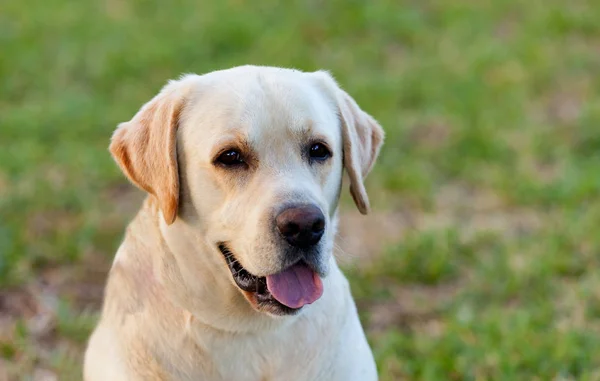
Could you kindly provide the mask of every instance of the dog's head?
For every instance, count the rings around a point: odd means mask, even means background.
[[[203,241],[213,248],[211,253],[201,254],[219,256],[220,268],[216,269],[233,281],[255,308],[278,314],[292,313],[319,298],[324,290],[320,278],[327,275],[336,227],[336,214],[344,167],[350,180],[350,191],[360,212],[367,214],[369,203],[363,181],[373,165],[383,140],[383,131],[374,119],[359,108],[353,99],[325,72],[307,73],[286,69],[246,66],[200,76],[190,75],[169,83],[157,96],[141,108],[131,121],[121,124],[113,136],[110,150],[122,170],[133,183],[153,196],[157,201],[166,225],[182,221],[196,230]],[[197,252],[186,258],[193,261]]]

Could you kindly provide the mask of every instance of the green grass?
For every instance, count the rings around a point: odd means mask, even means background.
[[[293,67],[306,70],[329,69],[365,110],[377,117],[387,131],[387,141],[380,160],[368,183],[376,213],[396,213],[409,216],[393,238],[393,244],[347,270],[377,359],[382,380],[600,380],[600,95],[600,4],[586,0],[506,1],[435,0],[421,1],[205,1],[71,1],[9,0],[0,4],[0,270],[0,295],[24,293],[44,281],[54,285],[56,302],[49,306],[54,321],[51,333],[35,334],[28,308],[0,311],[13,324],[0,329],[0,362],[16,380],[30,380],[35,368],[58,372],[63,380],[77,379],[81,351],[98,307],[98,290],[87,300],[82,290],[100,285],[124,228],[140,200],[126,191],[126,182],[105,150],[113,128],[127,119],[168,80],[186,72],[200,73],[247,63]]]

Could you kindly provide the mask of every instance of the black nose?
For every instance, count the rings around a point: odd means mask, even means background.
[[[287,208],[276,217],[276,224],[279,231],[290,245],[298,247],[308,247],[317,244],[323,235],[325,226],[325,218],[319,207],[312,205]]]

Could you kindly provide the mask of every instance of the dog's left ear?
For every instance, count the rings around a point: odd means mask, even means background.
[[[176,220],[179,200],[179,183],[177,157],[176,132],[179,122],[179,118],[184,105],[188,86],[183,83],[189,80],[183,78],[178,81],[172,81],[162,89],[160,93],[142,107],[130,121],[119,124],[113,135],[109,149],[113,157],[121,169],[131,182],[155,197],[167,224],[171,224]]]
[[[339,87],[331,75],[323,70],[312,74],[317,76],[320,83],[331,96],[337,106],[342,126],[342,133],[344,156],[343,154],[344,166],[350,178],[350,192],[359,211],[363,214],[367,214],[370,208],[368,196],[364,184],[364,180],[372,168],[379,153],[384,139],[384,131],[377,121],[359,107],[352,97]]]

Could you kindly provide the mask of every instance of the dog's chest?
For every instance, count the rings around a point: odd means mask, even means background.
[[[258,381],[294,381],[323,379],[317,376],[323,365],[323,354],[318,343],[309,339],[294,337],[293,340],[269,341],[258,342],[251,340],[245,343],[240,343],[234,348],[229,348],[223,358],[233,359],[228,363],[220,362],[220,373],[223,380]]]
[[[326,372],[330,371],[332,353],[326,349],[331,347],[330,332],[312,327],[292,327],[279,334],[265,337],[247,337],[225,338],[211,341],[210,350],[202,351],[203,360],[188,357],[185,366],[188,370],[187,377],[180,378],[185,380],[238,381],[283,381],[328,380]]]

